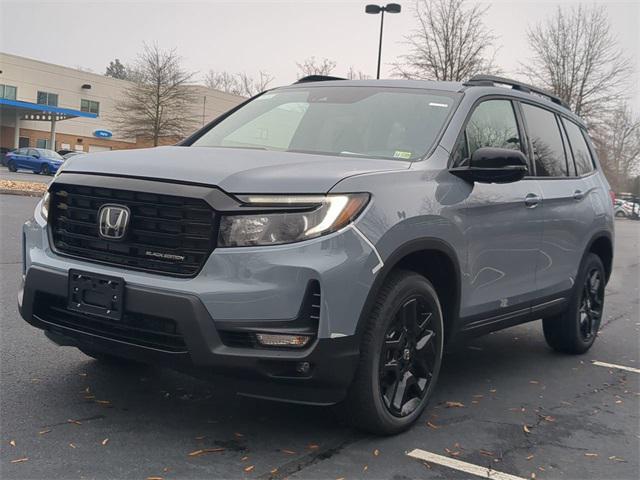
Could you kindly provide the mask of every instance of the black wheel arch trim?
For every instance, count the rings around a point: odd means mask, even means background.
[[[596,253],[591,251],[593,246],[599,239],[605,238],[609,243],[611,251],[611,264],[608,269],[604,259],[601,259],[605,267],[606,280],[606,284],[607,284],[611,276],[613,270],[614,246],[614,241],[613,236],[611,232],[606,230],[600,230],[593,234],[586,246],[582,255],[580,265],[581,266],[589,253]]]
[[[445,255],[454,265],[456,290],[455,288],[452,315],[453,322],[450,325],[452,337],[459,327],[459,322],[461,291],[461,270],[458,256],[454,248],[447,242],[437,238],[426,237],[412,240],[402,245],[391,253],[388,257],[384,259],[384,264],[378,273],[370,289],[359,317],[355,335],[360,338],[368,318],[381,288],[391,273],[400,263],[404,259],[410,255],[417,252],[430,250],[438,252]]]

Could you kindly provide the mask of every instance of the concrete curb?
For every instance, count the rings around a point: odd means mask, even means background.
[[[45,193],[41,192],[38,192],[26,190],[1,189],[0,190],[0,194],[5,195],[17,195],[21,196],[40,197]]]

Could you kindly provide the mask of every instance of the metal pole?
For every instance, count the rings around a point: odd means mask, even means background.
[[[55,151],[56,149],[55,145],[56,141],[56,117],[52,116],[51,124],[50,137],[50,143],[49,147],[50,149]]]
[[[377,70],[377,74],[376,78],[378,79],[380,78],[381,56],[382,46],[383,30],[384,12],[384,8],[381,12],[381,20],[380,31],[379,46],[378,57]]]
[[[15,149],[19,148],[20,128],[20,115],[18,110],[16,109],[15,113],[14,134],[14,147]]]

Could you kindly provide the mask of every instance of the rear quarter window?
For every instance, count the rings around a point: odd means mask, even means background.
[[[595,170],[593,160],[582,130],[580,127],[571,121],[564,119],[562,120],[566,130],[578,177],[589,173]]]

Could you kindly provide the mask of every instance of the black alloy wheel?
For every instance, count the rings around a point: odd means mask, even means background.
[[[380,393],[386,407],[391,414],[397,417],[404,417],[415,411],[421,403],[433,378],[438,356],[436,332],[429,325],[433,315],[425,298],[419,295],[409,299],[396,310],[394,318],[385,335],[380,358],[379,377]]]
[[[40,173],[44,175],[50,175],[51,173],[51,171],[49,165],[45,163],[41,167]]]
[[[590,341],[597,333],[600,325],[603,311],[604,297],[604,282],[600,272],[597,268],[593,268],[587,273],[584,284],[581,297],[580,306],[578,311],[579,319],[579,328],[582,339],[586,342]]]

